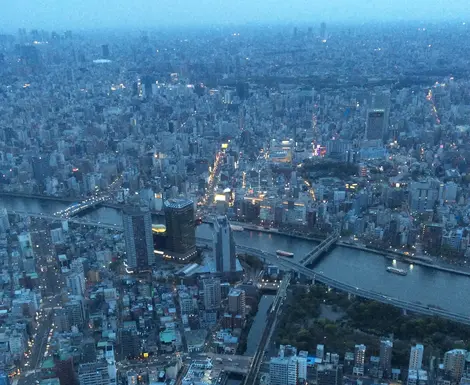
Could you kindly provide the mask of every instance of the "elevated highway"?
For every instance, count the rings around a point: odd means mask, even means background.
[[[470,325],[470,317],[455,313],[450,312],[446,310],[428,306],[391,297],[372,291],[359,288],[327,277],[310,269],[299,263],[286,258],[278,257],[277,255],[261,250],[249,247],[237,245],[237,249],[241,252],[245,252],[257,257],[286,271],[295,272],[313,280],[324,284],[331,288],[352,294],[356,296],[389,304],[405,310],[431,316],[437,316],[457,322]]]

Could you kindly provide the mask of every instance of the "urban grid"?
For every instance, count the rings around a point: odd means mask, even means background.
[[[470,29],[465,22],[337,25],[319,21],[312,24],[141,30],[129,33],[28,29],[0,33],[0,385],[358,385],[387,384],[426,385],[470,385],[470,142]]]

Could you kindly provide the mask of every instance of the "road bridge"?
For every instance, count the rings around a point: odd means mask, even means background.
[[[392,305],[408,311],[431,316],[437,316],[457,322],[470,325],[470,317],[455,313],[446,310],[428,306],[391,297],[373,291],[367,290],[357,287],[332,279],[314,271],[299,263],[289,259],[281,258],[274,254],[265,251],[244,246],[238,245],[237,248],[240,252],[246,252],[280,268],[284,270],[298,273],[306,277],[324,284],[329,287],[364,298]]]
[[[300,262],[304,266],[310,265],[312,266],[316,264],[321,258],[327,252],[338,242],[339,238],[339,233],[335,231],[334,233],[324,240],[306,255]]]

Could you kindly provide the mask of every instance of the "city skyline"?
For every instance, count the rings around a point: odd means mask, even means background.
[[[373,3],[363,1],[355,2],[353,7],[345,0],[334,0],[333,2],[312,4],[304,0],[295,0],[287,5],[274,0],[267,0],[260,2],[252,2],[245,0],[235,3],[224,3],[214,0],[205,0],[196,4],[182,0],[171,2],[167,0],[154,3],[142,0],[134,1],[125,0],[97,2],[69,0],[66,6],[58,0],[43,0],[39,3],[32,0],[21,0],[3,6],[2,22],[0,28],[10,31],[22,28],[78,30],[110,28],[115,29],[134,29],[166,27],[237,25],[250,24],[263,24],[308,23],[320,29],[320,22],[333,23],[345,23],[360,24],[366,22],[414,21],[419,22],[465,21],[470,15],[465,1],[455,0],[444,2],[438,0],[426,1],[422,0],[412,2],[401,0],[390,3],[377,1]]]

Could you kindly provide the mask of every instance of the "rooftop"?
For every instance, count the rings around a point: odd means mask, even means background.
[[[176,199],[172,199],[165,201],[165,207],[177,209],[185,208],[186,207],[194,204],[192,200],[180,198]]]

